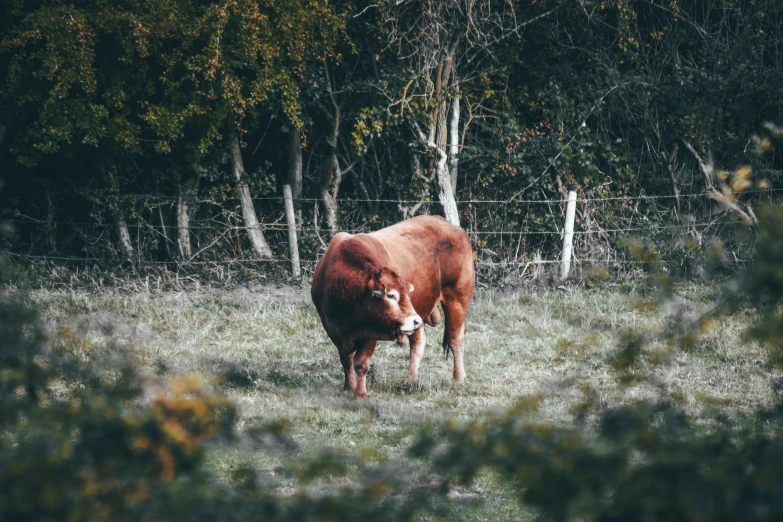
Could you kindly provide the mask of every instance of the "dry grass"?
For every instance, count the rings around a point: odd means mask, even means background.
[[[440,356],[441,328],[428,329],[428,342],[419,385],[413,386],[407,381],[408,350],[382,342],[373,358],[369,387],[371,399],[359,404],[342,392],[342,372],[337,353],[321,328],[307,291],[272,289],[123,295],[40,291],[28,295],[51,324],[80,324],[91,346],[111,338],[128,345],[141,366],[151,373],[199,375],[223,389],[240,407],[239,429],[281,418],[290,419],[293,439],[305,450],[325,446],[349,449],[374,448],[384,457],[401,457],[426,420],[472,419],[509,406],[520,395],[541,394],[540,420],[563,424],[573,423],[573,408],[588,392],[606,405],[655,395],[649,383],[620,392],[609,364],[609,353],[617,347],[618,333],[625,330],[656,332],[674,315],[698,313],[712,297],[712,290],[700,287],[680,288],[677,304],[661,308],[619,291],[595,290],[550,291],[536,294],[478,292],[468,318],[465,358],[468,382],[457,387],[451,383],[451,363]],[[719,405],[728,415],[740,415],[772,400],[771,381],[776,377],[762,348],[741,342],[741,334],[753,318],[740,314],[721,319],[712,329],[701,334],[690,349],[678,352],[668,364],[655,367],[649,362],[637,371],[650,371],[697,419],[704,409]],[[526,518],[506,492],[487,475],[461,494],[484,498],[488,505],[474,513],[480,518]],[[260,449],[249,451],[215,449],[211,461],[225,476],[242,463],[263,470],[274,469],[278,458]],[[669,349],[663,341],[653,341],[647,350],[651,361]],[[108,322],[121,325],[111,329],[102,327]]]

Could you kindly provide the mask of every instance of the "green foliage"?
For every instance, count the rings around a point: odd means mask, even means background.
[[[258,109],[273,92],[279,97],[285,114],[299,125],[299,79],[309,59],[322,60],[329,56],[343,24],[327,4],[319,1],[255,2],[246,0],[202,3],[189,1],[163,2],[149,0],[144,2],[99,2],[88,5],[61,6],[46,2],[30,2],[9,10],[11,28],[0,42],[0,47],[9,57],[9,74],[1,93],[6,100],[15,99],[34,123],[21,139],[14,139],[18,159],[28,164],[35,162],[34,150],[51,155],[62,146],[77,142],[92,146],[111,145],[123,150],[139,148],[146,132],[156,137],[154,147],[159,154],[171,152],[173,143],[183,138],[187,129],[198,130],[202,153],[223,133],[227,116],[239,123],[250,113]]]
[[[779,185],[781,156],[752,154],[770,147],[780,113],[781,58],[777,22],[783,14],[780,2],[727,0],[720,9],[703,9],[703,2],[558,1],[449,3],[283,1],[215,0],[61,2],[41,0],[5,2],[0,18],[0,112],[0,161],[20,198],[8,201],[8,208],[44,222],[43,208],[59,213],[55,221],[109,225],[125,193],[136,196],[136,204],[125,203],[127,213],[156,209],[169,221],[176,220],[169,204],[187,184],[195,201],[230,182],[225,136],[228,127],[239,129],[249,186],[257,197],[275,193],[285,180],[289,130],[303,130],[304,197],[317,195],[324,162],[331,152],[332,103],[340,105],[338,158],[346,173],[341,199],[435,201],[432,179],[433,151],[424,146],[416,128],[427,131],[440,101],[461,100],[457,200],[560,199],[572,188],[583,198],[612,198],[594,205],[595,222],[606,229],[625,228],[643,212],[646,224],[662,228],[646,238],[679,272],[701,274],[702,258],[713,240],[688,234],[686,224],[710,221],[719,207],[707,198],[669,199],[675,192],[698,194],[706,181],[684,140],[719,168],[746,165],[765,188]],[[529,259],[532,252],[555,253],[560,242],[551,234],[563,221],[554,205],[459,204],[468,228],[504,231],[480,238],[480,259]],[[371,223],[394,223],[415,206],[365,204],[343,208],[338,197],[338,215],[347,230]],[[152,227],[149,215],[136,225],[151,235],[137,240],[140,259],[170,260],[174,248]],[[72,242],[63,229],[51,233],[75,255],[85,255],[100,234],[78,229]],[[446,42],[454,42],[453,82],[438,93],[435,85]],[[623,249],[617,234],[586,237],[596,256]],[[742,236],[725,227],[716,232],[727,251],[743,251]],[[114,173],[119,196],[105,203],[106,171]],[[270,222],[283,212],[279,202],[257,205]],[[192,242],[207,246],[221,236],[204,234]],[[215,257],[238,257],[241,247],[215,252]],[[624,199],[641,195],[664,196],[655,202]],[[418,206],[418,212],[439,212],[438,204]],[[309,205],[302,205],[304,220],[316,217]],[[757,203],[762,197],[752,191],[741,200]],[[45,202],[39,197],[41,185],[52,193]],[[222,198],[223,211],[232,214],[231,202]]]
[[[751,338],[767,343],[773,357],[779,365],[783,365],[783,317],[780,306],[783,301],[783,248],[783,209],[779,207],[765,208],[761,218],[761,224],[753,264],[753,269],[745,276],[741,285],[741,289],[753,303],[758,305],[763,313],[761,321],[750,331]]]
[[[783,518],[783,501],[778,493],[783,485],[783,439],[780,433],[782,406],[777,392],[777,403],[748,418],[728,419],[721,411],[721,401],[704,399],[712,408],[712,415],[695,423],[677,404],[677,397],[652,375],[639,374],[637,363],[643,358],[654,358],[647,345],[657,336],[664,336],[670,349],[688,350],[699,328],[708,327],[711,319],[704,317],[695,322],[681,317],[662,332],[627,331],[619,337],[619,348],[609,357],[623,387],[646,382],[656,387],[659,396],[653,401],[634,401],[619,407],[603,407],[597,393],[583,389],[584,402],[573,410],[580,423],[593,416],[595,429],[557,427],[530,419],[528,413],[541,400],[537,396],[521,402],[504,414],[463,424],[452,423],[424,433],[412,450],[418,456],[430,459],[448,483],[470,483],[483,469],[490,469],[515,486],[522,504],[536,507],[544,520],[684,520],[744,520],[771,521]],[[768,343],[771,361],[779,368],[783,362],[783,341],[780,303],[783,298],[783,287],[780,283],[783,266],[781,210],[777,207],[763,212],[755,259],[739,286],[728,290],[724,300],[736,300],[739,296],[757,308],[761,319],[748,332],[749,340]],[[673,350],[659,359],[659,364],[672,364]]]
[[[81,520],[151,518],[150,508],[162,515],[172,509],[172,503],[193,504],[191,515],[197,516],[206,499],[198,499],[209,491],[202,467],[204,442],[230,434],[234,410],[221,396],[208,393],[197,381],[182,379],[151,391],[154,397],[147,406],[131,402],[141,397],[142,383],[129,360],[109,351],[95,353],[99,348],[86,345],[71,331],[60,331],[52,345],[45,347],[33,313],[16,303],[4,303],[0,312],[0,328],[3,336],[0,393],[2,408],[0,447],[0,515],[4,519],[76,519]],[[83,363],[84,358],[95,361],[103,359],[101,364]]]
[[[710,430],[695,425],[671,403],[644,404],[603,411],[596,435],[576,429],[558,428],[529,421],[516,409],[499,419],[444,428],[436,437],[423,440],[416,449],[421,454],[435,453],[434,464],[458,482],[470,481],[484,466],[492,469],[517,487],[520,501],[537,508],[545,520],[778,520],[783,514],[783,506],[777,493],[782,485],[783,441],[762,431],[735,429],[729,424]],[[443,449],[434,450],[444,441]]]
[[[241,440],[234,431],[235,407],[223,396],[198,378],[181,377],[165,380],[140,375],[134,361],[118,346],[93,345],[72,329],[64,328],[44,336],[35,312],[17,302],[6,300],[0,304],[0,482],[0,518],[4,520],[329,520],[362,520],[374,516],[389,520],[411,520],[421,511],[441,512],[429,486],[410,488],[411,469],[389,467],[382,469],[367,464],[377,459],[376,454],[353,455],[324,451],[304,458],[288,436],[286,421],[266,422],[245,431]],[[260,479],[257,471],[245,466],[235,471],[230,485],[218,479],[204,461],[207,447],[224,445],[248,452],[251,447],[288,448],[279,472],[299,486],[297,494],[281,497],[273,494],[274,485]],[[349,469],[358,483],[335,491],[308,489],[322,478],[345,475]]]

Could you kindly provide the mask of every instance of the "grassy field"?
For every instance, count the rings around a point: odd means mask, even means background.
[[[392,343],[381,343],[372,360],[368,401],[356,402],[342,391],[342,372],[336,350],[322,330],[306,289],[263,287],[251,290],[151,293],[93,293],[38,291],[27,296],[41,311],[50,328],[68,328],[85,335],[85,350],[111,342],[127,346],[142,368],[151,375],[197,375],[223,390],[240,408],[240,431],[272,420],[287,419],[293,439],[305,454],[323,448],[375,451],[379,459],[405,459],[406,450],[426,421],[467,420],[509,407],[519,397],[538,393],[542,399],[538,420],[564,425],[574,423],[574,408],[588,394],[607,405],[654,396],[650,383],[620,390],[610,367],[610,353],[618,346],[618,336],[627,329],[649,332],[653,340],[648,349],[649,362],[671,349],[655,336],[680,316],[697,316],[718,294],[712,287],[684,286],[674,301],[659,307],[631,292],[614,289],[499,293],[478,290],[468,317],[465,360],[468,381],[460,386],[451,383],[451,363],[440,355],[441,328],[428,329],[428,344],[417,386],[407,381],[408,351]],[[740,313],[721,318],[701,333],[690,348],[678,351],[669,364],[637,369],[650,372],[695,418],[716,405],[735,416],[772,401],[771,383],[777,376],[761,347],[742,343],[741,336],[752,319]],[[511,495],[488,475],[457,494],[487,502],[466,515],[473,519],[527,519],[529,514],[517,505]],[[209,461],[229,481],[233,470],[247,464],[272,475],[280,457],[261,448],[230,449],[214,447]],[[583,429],[591,429],[588,416]]]

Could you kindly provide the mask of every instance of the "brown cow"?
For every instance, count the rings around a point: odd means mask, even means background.
[[[367,398],[366,380],[370,359],[379,340],[394,340],[410,336],[410,355],[409,378],[416,380],[426,341],[421,317],[431,326],[440,323],[441,317],[436,305],[441,302],[445,316],[444,353],[452,352],[454,360],[453,378],[456,382],[465,379],[463,364],[465,318],[474,290],[474,269],[472,248],[466,231],[438,217],[420,216],[369,234],[337,234],[316,267],[313,278],[311,294],[325,330],[338,349],[345,374],[345,388],[353,391],[357,399]]]

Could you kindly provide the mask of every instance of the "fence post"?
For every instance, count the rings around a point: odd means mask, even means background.
[[[291,186],[285,183],[283,190],[286,218],[288,227],[288,234],[292,267],[292,275],[295,279],[301,277],[301,273],[296,228],[296,221],[294,211],[292,196]]]
[[[565,226],[563,241],[563,248],[561,270],[561,279],[566,279],[569,275],[572,251],[575,214],[576,200],[576,191],[569,191],[568,195]]]

